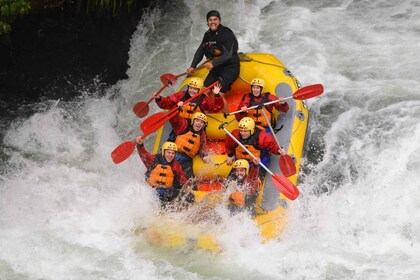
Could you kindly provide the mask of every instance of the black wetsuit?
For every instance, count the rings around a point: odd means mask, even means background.
[[[214,67],[209,73],[204,83],[205,88],[217,80],[222,86],[222,92],[226,92],[231,89],[231,85],[239,75],[240,67],[240,62],[238,54],[238,41],[231,29],[220,24],[216,31],[207,30],[200,45],[195,54],[190,67],[196,68],[198,63],[202,60],[203,56],[205,55],[207,59],[211,59],[216,58],[216,60],[212,62]]]

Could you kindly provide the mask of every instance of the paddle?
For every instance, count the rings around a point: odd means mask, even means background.
[[[312,85],[304,87],[298,90],[291,96],[284,98],[285,100],[293,98],[293,99],[298,100],[304,100],[318,96],[322,94],[323,90],[323,86],[320,84],[314,84],[316,85]],[[249,107],[248,110],[254,109],[259,107],[268,105],[273,104],[279,102],[279,100],[275,100],[273,101],[267,102],[262,104]],[[238,111],[231,112],[225,115],[231,115],[243,112],[242,110],[238,110]]]
[[[177,81],[178,78],[188,74],[189,73],[185,72],[180,74],[176,75],[168,73],[164,74],[160,77],[161,82],[162,80],[163,86],[155,93],[154,93],[152,97],[146,102],[141,101],[135,104],[133,108],[133,112],[140,118],[141,118],[147,115],[149,111],[149,105],[155,97],[159,95],[166,87],[174,85]],[[203,63],[196,68],[199,69],[203,67],[204,65],[208,60]]]
[[[279,160],[279,165],[282,172],[284,176],[288,177],[293,175],[296,174],[296,167],[294,162],[292,158],[287,154],[285,155],[281,155],[280,159]],[[278,140],[275,135],[275,133],[271,125],[271,121],[268,118],[264,110],[261,110],[263,115],[276,142],[279,148],[281,146]]]
[[[146,134],[146,133],[150,134],[150,133],[155,131],[165,124],[165,122],[172,118],[178,114],[179,107],[174,107],[174,108],[167,112],[159,112],[152,115],[145,119],[140,125],[141,130]],[[185,104],[198,97],[219,82],[217,82],[217,81],[205,88],[204,88],[198,93],[184,102],[184,104]]]
[[[157,130],[167,121],[178,114],[178,111],[173,111],[172,113],[166,112],[159,112],[154,114],[150,116],[140,124],[140,128],[145,134],[147,133],[151,133]]]
[[[111,155],[112,159],[115,164],[118,164],[130,157],[134,150],[136,145],[136,142],[134,141],[128,141],[121,144],[116,148],[112,151]]]
[[[154,93],[152,97],[146,102],[141,101],[135,104],[133,108],[133,112],[140,118],[141,118],[147,115],[149,111],[149,105],[154,99],[154,97],[158,96],[165,88],[176,83],[176,79],[181,76],[186,74],[186,72],[176,76],[170,73],[164,74],[160,77],[161,82],[162,80],[163,86],[155,93]]]
[[[130,157],[134,150],[136,146],[136,141],[126,141],[113,150],[111,154],[112,159],[115,164],[118,164]],[[151,134],[149,133],[143,133],[145,134],[142,137],[143,140],[147,135]]]
[[[271,170],[269,170],[260,160],[259,165],[262,167],[272,176],[272,181],[276,188],[288,198],[292,200],[295,200],[299,195],[299,191],[296,186],[287,179],[287,178],[280,174],[273,174]],[[230,137],[240,146],[255,160],[257,160],[256,156],[255,156],[237,139],[225,128],[221,125],[220,128],[222,128],[229,137]]]

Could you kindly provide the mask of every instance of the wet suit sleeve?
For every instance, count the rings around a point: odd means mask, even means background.
[[[271,104],[273,105],[268,105],[267,107],[270,112],[272,111],[272,106],[273,106],[279,111],[286,113],[289,109],[289,106],[286,101],[284,104],[277,103]],[[268,102],[274,101],[278,99],[277,97],[271,94],[270,93],[268,100]]]
[[[261,149],[266,149],[272,153],[278,155],[279,155],[279,151],[278,153],[279,147],[273,135],[265,132],[266,131],[261,131],[259,136],[258,143],[258,144]]]
[[[216,113],[221,111],[223,109],[224,105],[222,97],[218,95],[213,98],[210,98],[206,96],[200,105],[200,108],[206,112],[212,113]]]
[[[250,187],[249,194],[252,194],[258,191],[259,170],[258,165],[252,165],[252,166],[246,179]]]
[[[202,59],[204,55],[204,48],[206,40],[206,36],[207,32],[206,32],[203,37],[203,39],[201,43],[196,51],[194,55],[193,60],[191,63],[191,67],[196,68],[198,64]]]
[[[181,184],[181,186],[185,185],[188,179],[187,179],[186,175],[181,166],[179,162],[175,160],[174,161],[172,165],[172,169],[174,173],[176,178]]]
[[[203,130],[200,136],[200,149],[198,153],[201,157],[204,157],[208,155],[207,138],[207,136],[205,132]]]
[[[187,130],[188,126],[188,120],[178,115],[176,115],[176,116],[170,119],[169,121],[171,124],[175,135],[179,135],[183,133]]]
[[[155,100],[159,108],[169,110],[175,107],[178,103],[185,93],[185,91],[181,91],[173,94],[167,97],[163,97]]]
[[[243,95],[242,99],[238,106],[238,109],[236,110],[242,110],[240,109],[244,106],[248,107],[250,106],[250,102],[249,93],[245,93],[247,94]],[[235,114],[235,116],[238,122],[244,117],[246,116],[246,114],[245,112],[242,112]]]
[[[145,148],[143,144],[137,144],[137,150],[140,157],[147,169],[150,169],[152,165],[156,158],[156,156],[149,153]]]

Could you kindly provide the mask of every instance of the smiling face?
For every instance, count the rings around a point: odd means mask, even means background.
[[[200,131],[204,126],[204,124],[205,124],[203,120],[196,118],[195,118],[193,122],[193,126],[192,124],[194,130],[196,131]]]
[[[216,31],[218,28],[221,22],[221,21],[218,17],[214,16],[212,16],[208,18],[207,23],[207,24],[211,31]]]
[[[251,135],[251,131],[249,130],[240,130],[239,132],[241,137],[243,138],[241,139],[248,139]]]
[[[176,152],[174,150],[166,149],[164,152],[164,157],[167,162],[171,162],[175,157],[176,156]]]
[[[188,92],[191,97],[197,94],[198,94],[199,90],[198,88],[194,88],[190,86],[188,88]]]
[[[258,97],[261,93],[261,87],[259,86],[253,85],[252,87],[251,85],[252,94],[256,97]]]
[[[241,181],[245,179],[246,175],[246,169],[244,168],[236,168],[235,170],[235,174],[237,178]]]

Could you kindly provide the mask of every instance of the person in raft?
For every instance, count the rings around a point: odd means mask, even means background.
[[[169,137],[169,141],[174,141],[178,148],[178,152],[175,158],[181,165],[188,178],[193,178],[193,158],[197,155],[201,156],[201,157],[205,163],[209,163],[209,158],[207,154],[207,136],[205,130],[207,123],[207,117],[204,113],[196,112],[192,116],[191,121],[178,115],[171,119],[170,120],[173,130]]]
[[[156,191],[161,202],[164,203],[170,202],[177,198],[182,188],[187,182],[187,178],[179,162],[175,159],[178,149],[176,144],[172,142],[165,142],[162,146],[162,153],[155,155],[149,153],[144,146],[142,136],[136,138],[138,153],[147,170],[145,174],[147,183]],[[188,193],[186,196],[186,200],[191,203],[196,199],[192,193]]]
[[[207,87],[216,81],[218,81],[222,89],[222,96],[231,89],[231,84],[238,78],[240,71],[240,61],[238,53],[238,49],[239,47],[237,38],[231,29],[221,24],[221,17],[219,12],[215,10],[210,10],[206,16],[208,29],[205,33],[201,43],[195,53],[191,65],[187,70],[188,75],[192,75],[197,67],[198,63],[202,60],[204,55],[208,59],[214,61],[205,63],[204,67],[210,71],[204,82],[204,86]],[[225,105],[224,111],[227,110],[227,103],[224,99]]]
[[[224,103],[222,98],[219,94],[221,88],[217,84],[213,89],[214,98],[211,98],[204,94],[201,95],[187,103],[183,102],[198,94],[203,87],[203,79],[196,77],[190,77],[187,82],[187,90],[178,92],[166,97],[156,96],[155,100],[159,108],[169,110],[177,106],[181,109],[179,115],[184,118],[191,119],[192,115],[196,112],[216,113],[221,111],[223,109]]]
[[[229,196],[228,204],[228,208],[233,215],[246,209],[247,209],[250,214],[255,215],[255,202],[259,192],[261,188],[261,182],[259,178],[259,169],[255,163],[250,169],[250,165],[248,161],[244,159],[239,159],[234,162],[233,165],[234,172],[225,180],[224,185],[227,188],[232,187],[233,191]]]
[[[242,112],[235,115],[238,122],[245,117],[251,117],[254,121],[256,126],[266,128],[269,126],[264,116],[261,111],[264,110],[268,118],[273,126],[275,126],[275,122],[273,125],[274,118],[272,116],[273,107],[280,111],[286,113],[289,109],[288,105],[285,101],[284,97],[280,97],[278,98],[274,95],[267,92],[263,93],[266,84],[264,80],[260,78],[255,78],[250,82],[250,87],[251,91],[243,96],[241,101],[238,106],[238,110],[242,110]],[[280,102],[254,109],[248,110],[248,107],[259,105],[263,104],[267,102],[275,101],[276,99]]]
[[[244,146],[260,161],[265,165],[268,165],[269,156],[269,152],[279,155],[286,155],[286,151],[283,147],[279,147],[273,135],[257,127],[253,119],[249,117],[243,117],[238,124],[238,129],[233,130],[231,134]],[[245,159],[249,161],[253,161],[253,158],[240,146],[231,138],[227,136],[225,145],[228,156],[226,163],[231,166],[236,156],[237,159]],[[260,178],[266,174],[265,170],[260,170]]]

